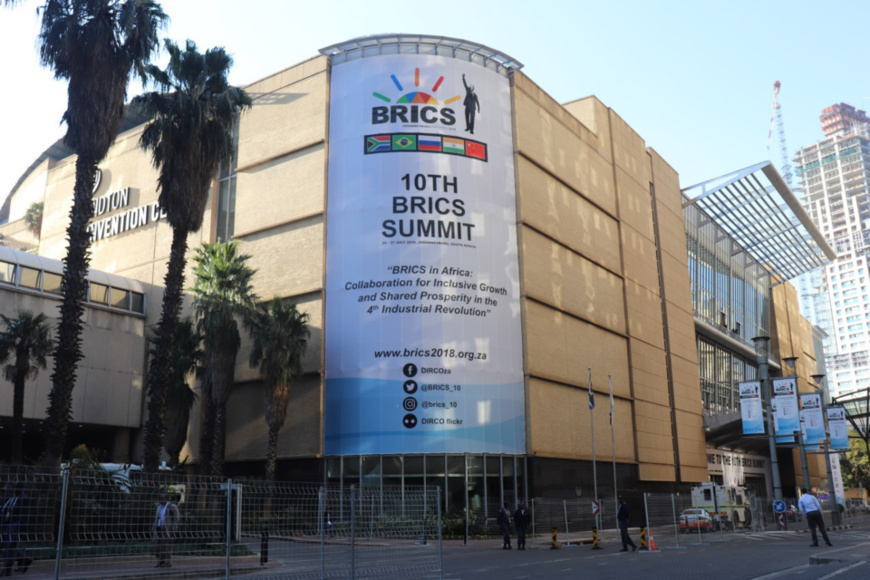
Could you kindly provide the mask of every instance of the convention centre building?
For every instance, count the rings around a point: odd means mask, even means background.
[[[441,36],[388,35],[358,38],[322,49],[319,55],[246,86],[255,106],[240,116],[236,159],[216,177],[203,229],[189,238],[190,253],[203,242],[236,239],[257,272],[253,282],[259,298],[291,300],[310,316],[311,336],[302,375],[292,384],[289,414],[279,442],[279,477],[367,485],[440,485],[447,510],[531,497],[592,497],[593,489],[638,491],[678,490],[711,480],[770,489],[766,448],[733,432],[738,382],[758,376],[752,337],[771,336],[769,367],[776,373],[785,357],[796,356],[800,390],[809,390],[820,359],[809,323],[798,314],[796,291],[786,280],[833,257],[770,163],[683,190],[677,173],[627,122],[593,95],[561,105],[523,73],[521,62],[484,45]],[[68,446],[84,443],[115,461],[140,461],[148,329],[158,320],[172,233],[157,203],[156,172],[139,143],[145,120],[130,118],[103,163],[94,197],[90,296],[85,319],[85,353],[75,390]],[[55,317],[76,158],[58,141],[28,167],[0,210],[0,313],[26,308]],[[247,339],[238,357],[226,438],[228,473],[261,475],[267,439],[262,382],[249,365]],[[39,448],[38,425],[46,410],[51,371],[43,371],[26,391],[25,412],[31,454]],[[26,227],[23,214],[35,202],[45,203],[41,231]],[[199,423],[196,411],[183,457],[196,464]],[[0,412],[6,425],[12,413],[11,389],[1,391]],[[776,219],[783,230],[804,232],[779,238]],[[813,465],[813,484],[824,475]],[[793,463],[786,449],[780,463]]]

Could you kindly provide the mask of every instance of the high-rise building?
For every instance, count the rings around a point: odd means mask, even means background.
[[[870,387],[870,293],[868,289],[868,256],[870,249],[870,122],[865,112],[840,102],[823,110],[820,119],[825,138],[814,144],[799,150],[794,157],[796,172],[800,179],[801,199],[806,210],[838,255],[837,260],[803,280],[800,285],[803,315],[826,332],[825,353],[832,395],[836,396],[861,388]]]

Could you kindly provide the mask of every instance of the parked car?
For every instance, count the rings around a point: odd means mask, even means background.
[[[700,508],[690,508],[684,510],[679,517],[679,527],[682,532],[688,532],[692,530],[699,530],[703,532],[709,531],[713,526],[713,519],[707,510]]]

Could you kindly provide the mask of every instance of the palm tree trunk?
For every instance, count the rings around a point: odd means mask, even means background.
[[[214,432],[215,406],[211,392],[211,385],[210,370],[207,368],[202,381],[202,393],[200,399],[203,406],[199,450],[199,462],[200,474],[206,476],[211,474],[214,452]]]
[[[221,477],[223,474],[225,447],[226,417],[226,402],[221,403],[215,403],[214,438],[214,448],[211,475],[214,477]]]
[[[14,466],[22,464],[23,457],[22,448],[23,420],[23,409],[26,371],[19,368],[16,373],[14,384],[13,407],[13,428],[12,457]]]
[[[165,287],[161,317],[156,333],[155,352],[148,375],[148,417],[145,429],[144,446],[144,471],[153,472],[157,470],[166,429],[164,422],[168,384],[170,380],[172,363],[171,358],[175,343],[182,300],[182,291],[184,284],[185,255],[187,250],[187,232],[174,227],[169,263],[164,282]]]
[[[88,223],[93,216],[92,196],[97,163],[96,159],[79,156],[76,162],[76,173],[73,205],[70,212],[70,223],[67,229],[68,246],[61,286],[63,295],[60,310],[60,320],[58,326],[51,390],[44,428],[45,445],[43,453],[42,463],[47,466],[58,467],[64,451],[71,412],[72,393],[76,379],[77,364],[83,357],[81,345],[82,321],[88,288],[88,279],[90,234],[87,230]]]
[[[276,478],[278,439],[279,430],[278,426],[273,423],[269,425],[268,444],[266,455],[265,470],[265,475],[266,479],[270,484],[275,482]]]

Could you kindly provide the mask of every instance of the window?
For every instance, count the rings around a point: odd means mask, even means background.
[[[234,228],[237,177],[236,173],[238,154],[239,122],[238,114],[235,119],[233,131],[233,156],[229,163],[221,164],[219,171],[216,229],[216,241],[226,241],[232,239]]]
[[[43,291],[49,293],[58,295],[62,294],[61,289],[61,282],[62,278],[61,275],[49,272],[44,272]]]
[[[145,305],[145,298],[143,294],[135,292],[131,292],[131,303],[130,308],[133,312],[144,313]]]
[[[90,284],[90,301],[93,302],[107,305],[109,302],[109,286],[104,285],[92,282]]]
[[[117,308],[128,309],[129,292],[125,290],[113,287],[111,289],[111,305]]]
[[[39,289],[41,288],[41,277],[42,271],[25,267],[21,267],[21,271],[20,286],[28,288]]]
[[[15,264],[4,262],[0,262],[0,282],[10,284],[14,284],[15,280]]]

